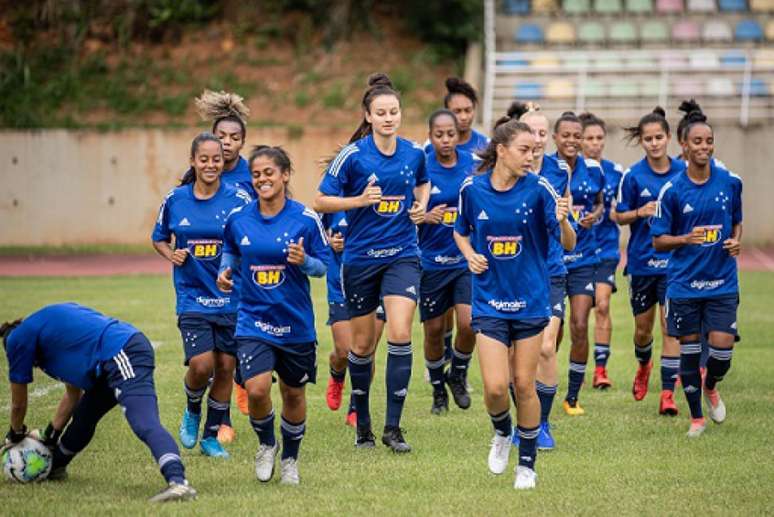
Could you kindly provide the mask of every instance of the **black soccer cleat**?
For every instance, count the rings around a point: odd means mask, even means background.
[[[359,449],[371,448],[375,448],[375,437],[372,432],[370,426],[357,426],[356,431],[356,436],[355,447]]]
[[[431,413],[435,415],[440,415],[448,412],[448,408],[449,402],[448,395],[444,386],[441,386],[439,390],[434,387],[433,392],[433,401],[431,409]]]
[[[454,376],[446,375],[446,381],[451,391],[455,403],[459,408],[464,410],[469,408],[471,404],[471,399],[467,389],[465,378],[461,376]]]
[[[389,426],[385,426],[383,435],[382,436],[382,443],[393,450],[394,453],[407,453],[411,451],[411,447],[406,442],[402,435],[402,431],[399,427]]]

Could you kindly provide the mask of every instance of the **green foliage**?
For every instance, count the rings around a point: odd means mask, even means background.
[[[435,48],[439,56],[444,59],[454,59],[464,54],[468,42],[479,40],[483,31],[483,0],[424,0],[419,2],[410,0],[403,0],[398,2],[402,18],[410,30],[424,41]]]
[[[340,82],[335,82],[327,92],[322,96],[322,103],[325,108],[336,109],[343,107],[346,101],[346,93],[343,86]]]
[[[297,90],[294,96],[294,102],[297,107],[302,108],[306,107],[310,103],[311,99],[308,93],[304,90]]]

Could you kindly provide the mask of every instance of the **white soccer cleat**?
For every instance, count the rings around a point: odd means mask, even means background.
[[[726,418],[726,408],[718,392],[717,387],[713,390],[704,390],[704,397],[707,403],[707,407],[708,417],[716,423],[722,423]]]
[[[185,481],[182,484],[174,482],[170,482],[167,488],[162,491],[158,494],[150,498],[148,502],[161,503],[175,501],[184,501],[196,499],[197,494],[196,490]]]
[[[267,482],[272,479],[275,465],[275,459],[280,447],[276,443],[272,446],[261,444],[258,449],[255,456],[255,470],[257,479],[262,482]]]
[[[537,476],[536,472],[528,467],[520,465],[516,467],[516,475],[514,483],[514,489],[520,490],[533,489],[536,487]]]
[[[697,419],[692,419],[690,425],[689,430],[686,435],[689,438],[697,438],[702,435],[706,428],[706,420],[703,418],[699,418]]]
[[[281,459],[280,467],[281,465],[280,482],[281,484],[292,485],[298,485],[300,481],[297,460],[292,458]]]
[[[511,436],[502,436],[496,433],[492,440],[488,460],[489,469],[492,473],[497,475],[501,474],[506,470],[508,466],[511,443]]]

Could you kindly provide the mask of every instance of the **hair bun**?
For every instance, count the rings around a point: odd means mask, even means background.
[[[518,119],[529,111],[529,106],[525,103],[518,101],[513,101],[506,112],[508,117]]]
[[[707,121],[707,117],[702,111],[698,110],[694,110],[686,114],[685,119],[688,123],[695,123],[699,122],[702,123]]]
[[[576,117],[576,114],[572,111],[564,111],[560,116],[560,118],[567,116],[570,117]]]
[[[380,86],[385,86],[393,88],[393,83],[387,75],[383,73],[373,73],[368,78],[368,83],[367,83],[369,87]]]
[[[248,118],[250,111],[244,103],[244,98],[237,94],[224,91],[220,91],[216,92],[211,90],[205,89],[199,98],[195,98],[195,103],[198,113],[203,120],[210,120],[215,121],[222,118],[229,117],[237,117],[244,123]]]
[[[695,99],[691,98],[690,100],[683,100],[679,106],[678,110],[686,114],[686,115],[690,113],[695,111],[700,112],[702,111],[699,104],[697,103]]]
[[[660,106],[656,106],[652,111],[652,113],[659,115],[662,117],[666,118],[666,114],[665,110],[661,107]]]
[[[445,82],[446,89],[450,93],[457,92],[461,92],[466,90],[465,86],[467,86],[464,81],[457,77],[448,77]]]

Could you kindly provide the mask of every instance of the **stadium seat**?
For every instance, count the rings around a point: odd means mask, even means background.
[[[740,12],[747,11],[747,5],[746,0],[718,0],[718,7],[720,11],[727,12]]]
[[[716,11],[716,7],[715,0],[687,0],[687,10],[690,12],[704,13]]]
[[[691,43],[699,41],[700,37],[700,29],[698,24],[691,20],[682,20],[675,23],[672,28],[672,39],[678,42]]]
[[[573,68],[577,68],[584,67],[590,65],[590,61],[588,57],[584,55],[569,54],[562,57],[562,63],[564,67]]]
[[[622,12],[623,8],[621,0],[595,0],[594,5],[594,12],[602,14],[617,14]]]
[[[623,66],[622,59],[614,55],[606,54],[599,54],[595,59],[592,68],[599,70],[620,70]]]
[[[695,52],[690,57],[689,63],[691,68],[718,68],[720,64],[718,55],[713,52]]]
[[[675,97],[684,98],[697,97],[704,94],[704,84],[702,81],[694,79],[679,79],[674,84],[672,92]]]
[[[639,95],[643,97],[660,97],[661,83],[660,79],[656,78],[646,78],[648,79],[641,80],[639,84]]]
[[[726,22],[718,20],[708,21],[704,26],[702,32],[702,39],[707,42],[713,42],[718,43],[731,42],[733,39],[733,32],[730,26]]]
[[[735,92],[734,84],[730,78],[722,77],[716,77],[710,79],[707,84],[706,95],[721,97],[726,97],[733,96]]]
[[[559,4],[557,0],[533,0],[532,5],[532,12],[535,14],[553,14],[559,10]]]
[[[575,87],[573,82],[569,80],[560,79],[558,80],[551,80],[547,85],[545,94],[546,98],[570,98],[575,97]]]
[[[735,40],[742,42],[755,42],[762,41],[764,37],[763,29],[757,21],[752,19],[746,19],[738,22],[735,29]]]
[[[526,58],[513,58],[511,59],[502,59],[496,61],[496,66],[500,67],[515,68],[521,68],[526,67],[531,65],[531,61]]]
[[[774,0],[750,0],[750,10],[753,12],[774,12]]]
[[[524,15],[530,13],[530,4],[529,0],[504,0],[504,10],[505,14],[510,15]]]
[[[657,66],[657,62],[654,56],[637,54],[635,54],[628,57],[626,61],[626,68],[647,69],[655,69]]]
[[[638,97],[640,92],[639,86],[636,81],[628,79],[616,79],[610,85],[610,97]]]
[[[681,13],[684,9],[682,0],[656,0],[656,11],[660,13],[666,14],[673,13]]]
[[[636,13],[641,14],[650,13],[653,11],[652,0],[626,0],[625,4],[627,12],[632,13]]]
[[[650,43],[659,43],[667,41],[669,38],[668,28],[666,24],[660,20],[649,20],[642,23],[640,27],[640,37],[643,42]]]
[[[608,89],[606,84],[602,81],[595,79],[587,79],[583,85],[579,88],[585,97],[589,98],[593,98],[608,97]]]
[[[755,67],[774,67],[774,49],[760,49],[754,54],[753,61]]]
[[[590,12],[590,0],[563,0],[563,9],[566,14],[579,15],[586,14]]]
[[[605,39],[605,30],[603,24],[592,21],[581,24],[578,30],[578,39],[581,43],[592,44],[602,43]]]
[[[755,97],[764,97],[769,95],[769,90],[768,86],[764,80],[752,78],[750,82],[749,89],[749,95]],[[735,86],[736,86],[736,91],[738,95],[744,95],[744,86],[743,82],[737,82]]]
[[[541,83],[535,82],[523,82],[515,85],[514,90],[514,96],[519,99],[533,100],[543,98],[543,87]]]
[[[544,40],[543,30],[539,25],[526,23],[519,26],[514,35],[514,42],[522,44],[542,44]]]
[[[611,24],[609,35],[609,40],[613,43],[619,44],[624,43],[633,43],[637,38],[636,28],[632,23],[624,21],[618,21]]]
[[[676,69],[682,69],[687,68],[689,63],[687,58],[682,54],[671,52],[663,52],[660,56],[660,62],[661,66],[665,68]]]
[[[738,68],[744,66],[747,62],[747,55],[743,53],[737,52],[728,52],[720,56],[720,65],[723,67],[727,67]]]
[[[576,39],[575,28],[573,24],[566,22],[553,22],[547,29],[545,39],[547,43],[556,44],[568,44],[575,43]]]
[[[768,21],[765,27],[765,36],[768,41],[774,41],[774,20],[769,20],[771,21]]]
[[[532,61],[531,65],[536,68],[558,68],[562,65],[558,55],[548,54],[544,54],[534,58]]]

